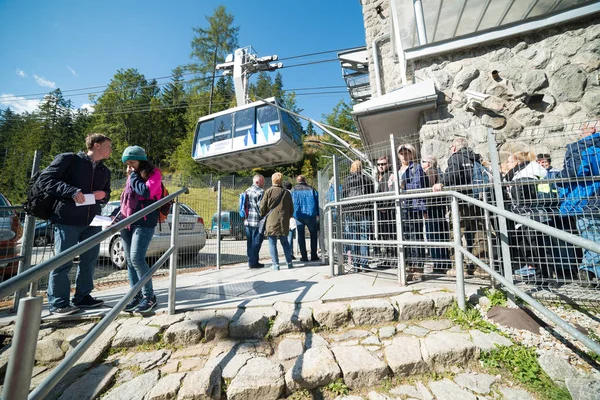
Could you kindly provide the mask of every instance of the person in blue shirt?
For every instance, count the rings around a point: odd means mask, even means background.
[[[573,143],[567,145],[563,169],[556,177],[566,180],[557,184],[561,200],[560,209],[561,215],[570,215],[575,216],[577,229],[581,237],[600,243],[600,179],[600,134],[597,130],[598,121],[586,123],[582,126],[581,139]],[[578,277],[584,285],[590,285],[592,279],[597,279],[600,274],[600,254],[584,249],[581,265],[580,263]],[[598,177],[595,179],[588,179],[592,177]]]
[[[319,200],[317,191],[306,183],[306,179],[302,174],[296,178],[297,184],[292,191],[292,196],[294,207],[294,217],[297,222],[298,245],[301,253],[301,261],[307,262],[308,260],[305,237],[305,227],[307,227],[310,233],[311,261],[319,261],[317,250],[318,234]]]

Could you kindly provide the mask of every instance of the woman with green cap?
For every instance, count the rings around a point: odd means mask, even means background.
[[[122,217],[126,218],[152,203],[160,199],[162,192],[162,175],[159,169],[148,161],[145,150],[138,146],[129,146],[123,151],[122,160],[127,166],[127,172],[128,176],[125,188],[121,196],[121,202],[120,213]],[[157,210],[126,227],[121,233],[121,238],[125,254],[129,279],[132,287],[148,272],[149,266],[146,261],[146,253],[153,236],[159,217],[159,211]],[[153,289],[152,280],[149,280],[142,289],[125,308],[124,311],[146,314],[156,307],[157,301]]]

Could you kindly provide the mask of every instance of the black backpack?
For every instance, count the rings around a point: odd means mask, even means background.
[[[54,214],[54,204],[57,198],[46,192],[39,181],[40,176],[44,170],[40,170],[34,174],[29,181],[26,191],[26,200],[23,204],[24,210],[28,215],[32,215],[39,219],[47,220]],[[71,159],[71,166],[74,161],[76,156],[73,152],[73,156]]]

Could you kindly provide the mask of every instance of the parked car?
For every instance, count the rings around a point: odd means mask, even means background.
[[[221,238],[230,236],[235,238],[237,240],[242,240],[246,238],[243,218],[235,211],[221,211]],[[218,223],[217,224],[218,212],[212,216],[211,231],[211,236],[216,238]]]
[[[7,279],[15,275],[18,269],[18,262],[4,262],[3,260],[17,257],[19,253],[17,246],[18,241],[22,233],[22,228],[19,220],[19,216],[17,212],[9,210],[0,210],[0,275]],[[5,196],[0,193],[0,206],[9,207],[12,205]]]
[[[206,233],[203,219],[191,208],[185,204],[179,203],[180,209],[179,220],[179,254],[194,254],[199,252],[206,244]],[[168,217],[166,221],[157,225],[152,240],[146,253],[148,257],[153,257],[162,255],[170,246],[170,241],[172,221],[172,212]],[[117,268],[126,268],[125,256],[119,233],[118,233],[101,242],[99,255],[102,257],[108,257]],[[106,203],[102,211],[102,216],[108,216],[115,215],[121,204],[117,201]]]
[[[46,246],[54,242],[54,228],[53,224],[49,221],[37,221],[36,224],[34,234],[34,247],[41,247]]]

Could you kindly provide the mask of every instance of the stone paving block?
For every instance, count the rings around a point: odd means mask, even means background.
[[[214,310],[202,310],[198,311],[192,311],[185,313],[185,319],[197,322],[203,329],[210,320],[215,317],[216,313]]]
[[[184,320],[186,315],[181,313],[173,315],[166,314],[162,314],[151,317],[143,320],[144,324],[152,326],[157,326],[161,329],[165,329],[174,324],[180,322]]]
[[[364,300],[358,300],[350,303],[350,307],[352,318],[355,324],[360,325],[373,325],[388,322],[394,320],[395,308],[388,300],[380,299],[366,299]]]
[[[281,364],[273,362],[262,357],[249,360],[246,365],[242,368],[228,386],[227,395],[228,400],[252,400],[256,399],[267,400],[276,400],[282,395],[285,387],[284,373]]]
[[[429,297],[412,293],[404,293],[398,296],[395,296],[390,299],[393,304],[397,304],[398,310],[398,321],[405,321],[413,319],[425,319],[434,315],[434,301]]]
[[[501,335],[496,332],[484,333],[478,330],[471,330],[469,332],[474,343],[481,351],[490,351],[495,349],[499,346],[512,346],[513,344],[509,339]]]
[[[301,332],[311,330],[313,326],[312,310],[306,307],[298,308],[284,311],[279,313],[275,319],[271,332],[272,336],[279,336],[285,333],[294,332]]]
[[[39,362],[45,363],[50,362],[61,360],[64,356],[65,352],[62,348],[63,341],[58,339],[47,337],[37,342],[37,345],[35,353],[35,360]]]
[[[417,321],[416,324],[422,327],[431,331],[437,331],[444,330],[448,329],[454,325],[453,321],[447,320],[425,320],[423,321]]]
[[[378,332],[380,338],[382,339],[389,338],[394,336],[396,332],[396,328],[393,326],[388,326],[384,327],[381,327]]]
[[[577,370],[566,360],[558,353],[553,351],[549,351],[539,356],[538,361],[541,367],[555,383],[564,384],[565,380],[569,378],[577,378],[578,376]]]
[[[587,377],[566,378],[565,383],[568,390],[574,400],[595,400],[600,399],[600,379],[590,377],[586,376]]]
[[[223,339],[228,337],[229,333],[229,319],[223,316],[215,316],[206,324],[205,329],[205,337],[208,341],[217,339]]]
[[[162,365],[168,360],[171,354],[171,350],[156,350],[158,351],[146,352],[142,352],[130,354],[126,357],[122,357],[118,363],[123,367],[131,367],[133,366],[141,368],[141,370],[146,371]]]
[[[345,384],[352,388],[357,387],[366,387],[378,384],[384,377],[388,376],[390,372],[388,366],[377,357],[361,346],[350,346],[346,347],[338,346],[331,349],[334,354],[339,366],[342,371]]]
[[[226,356],[222,358],[219,364],[222,369],[222,377],[225,379],[233,379],[238,373],[247,363],[249,360],[257,357],[257,355],[253,353],[239,353],[241,354],[236,354],[231,357]]]
[[[348,305],[344,303],[325,303],[313,306],[313,316],[319,325],[334,329],[343,326],[349,321],[350,315]]]
[[[292,367],[287,371],[285,380],[287,385],[288,391],[292,392],[302,389],[313,389],[319,387],[325,386],[341,377],[341,371],[332,353],[329,349],[321,348],[308,349],[303,355],[298,357]]]
[[[303,344],[301,339],[289,339],[285,338],[279,343],[277,351],[277,356],[278,360],[283,361],[295,358],[302,354],[304,350],[303,348]]]
[[[418,374],[426,372],[429,368],[426,362],[423,360],[421,350],[421,344],[418,338],[407,337],[395,337],[391,345],[386,347],[384,351],[386,361],[393,373],[398,376],[406,376],[414,374]]]
[[[202,337],[202,332],[200,328],[198,320],[184,320],[184,321],[173,324],[164,332],[164,342],[178,346],[189,346],[199,343]]]
[[[251,309],[246,309],[243,313],[233,320],[231,322],[229,326],[229,336],[236,339],[245,338],[254,338],[261,339],[265,337],[269,329],[269,319],[261,310]]]
[[[496,377],[491,375],[485,374],[463,373],[455,375],[454,380],[461,388],[465,388],[470,390],[479,394],[486,394],[490,393],[491,387],[492,384],[497,381]]]
[[[121,400],[125,399],[132,400],[143,400],[144,396],[155,386],[159,379],[159,370],[154,370],[139,376],[109,391],[102,399],[105,400]]]
[[[499,390],[503,400],[533,400],[533,397],[526,391],[521,389],[517,389],[505,387],[501,387]]]
[[[114,338],[112,344],[113,347],[132,347],[144,344],[154,343],[158,340],[159,328],[155,327],[139,325],[127,325],[120,328]]]
[[[182,381],[186,374],[187,373],[175,373],[164,376],[160,379],[156,385],[150,391],[143,400],[158,400],[175,399],[181,385],[181,381]]]
[[[453,293],[445,292],[433,292],[423,294],[434,301],[435,313],[439,316],[443,316],[447,310],[451,307],[454,302],[456,297]]]
[[[419,326],[413,325],[411,325],[404,329],[403,333],[407,335],[410,335],[420,337],[424,337],[430,332],[429,330]]]
[[[370,332],[365,330],[353,329],[340,334],[335,334],[328,336],[334,341],[345,341],[353,339],[359,339],[364,338],[370,336]]]
[[[66,389],[64,393],[59,398],[59,400],[90,400],[94,399],[102,392],[106,389],[111,382],[118,371],[118,369],[111,365],[107,364],[102,364],[87,372],[84,376],[79,379]]]
[[[448,379],[444,379],[440,381],[429,382],[429,387],[436,399],[441,400],[477,400],[477,396],[474,395],[466,390],[460,388],[457,384],[452,381]]]
[[[221,368],[217,366],[213,368],[202,368],[201,370],[188,373],[184,378],[178,393],[177,400],[195,400],[199,399],[204,400],[221,400]]]
[[[203,358],[187,358],[179,360],[178,372],[197,371],[203,368],[207,363],[207,359]]]
[[[423,339],[419,339],[423,342],[421,348],[424,360],[432,367],[445,367],[453,365],[465,365],[474,360],[478,354],[474,343],[469,340],[469,335],[467,334],[444,331],[440,332],[433,332]]]

